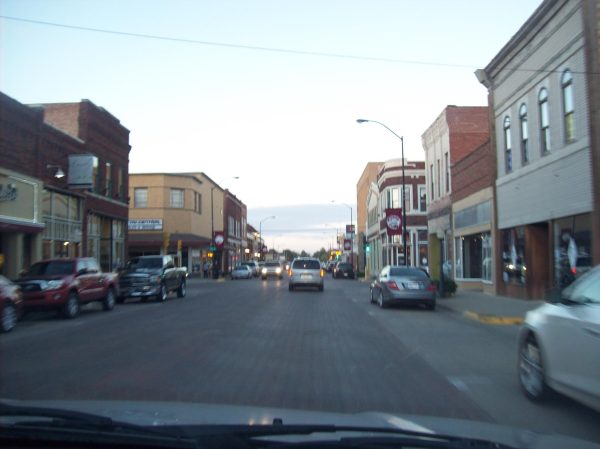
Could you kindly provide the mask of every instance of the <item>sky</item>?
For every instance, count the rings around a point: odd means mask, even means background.
[[[417,0],[171,0],[0,0],[0,90],[22,103],[76,102],[86,98],[109,111],[130,131],[130,173],[202,171],[240,198],[248,206],[248,222],[258,229],[260,221],[273,215],[277,218],[262,222],[268,246],[313,252],[332,243],[334,232],[349,223],[351,206],[356,221],[356,185],[368,162],[400,158],[400,139],[376,123],[357,124],[358,117],[382,122],[404,138],[405,157],[412,161],[425,159],[420,137],[447,105],[472,106],[487,105],[487,92],[473,74],[476,69],[485,67],[538,7],[542,0]]]

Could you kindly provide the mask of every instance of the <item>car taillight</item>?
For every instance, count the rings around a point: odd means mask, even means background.
[[[427,288],[428,291],[432,291],[433,292],[437,291],[437,289],[435,284],[430,283]]]
[[[401,290],[395,281],[389,281],[387,282],[386,283],[387,287],[392,290]]]
[[[324,275],[325,271],[322,269],[320,269],[320,277],[324,277]]]

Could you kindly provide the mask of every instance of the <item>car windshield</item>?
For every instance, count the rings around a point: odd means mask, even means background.
[[[72,274],[74,270],[74,261],[49,261],[47,262],[42,262],[34,264],[30,268],[26,273],[26,275],[31,276],[42,276],[61,275],[65,275]]]
[[[523,428],[507,446],[545,444],[538,434],[561,434],[600,443],[600,339],[598,285],[592,276],[600,263],[600,0],[0,0],[0,274],[16,285],[0,288],[0,416],[4,399],[39,406],[79,407],[132,421],[150,417],[153,424],[235,423],[260,427],[305,423],[338,424],[340,412],[354,424],[416,429],[457,430],[498,435],[476,422]],[[48,419],[42,438],[67,430],[71,419]],[[99,422],[103,435],[125,429]],[[196,446],[230,445],[219,437]],[[382,438],[374,444],[383,449],[391,443]],[[89,421],[77,435],[92,433]]]
[[[295,260],[292,266],[293,269],[304,269],[319,270],[321,267],[319,261],[315,260]]]
[[[395,267],[390,268],[390,276],[395,277],[414,277],[426,279],[428,278],[427,274],[423,271],[419,269],[409,268]]]
[[[127,264],[127,268],[132,270],[151,269],[158,269],[162,268],[162,258],[132,258]]]

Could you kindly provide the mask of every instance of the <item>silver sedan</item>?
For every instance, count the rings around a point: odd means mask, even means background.
[[[436,304],[436,287],[424,270],[418,268],[401,266],[394,266],[388,265],[383,268],[378,276],[373,279],[370,288],[370,299],[372,303],[377,303],[380,307],[384,308],[392,304],[402,304],[406,305],[415,304],[423,304],[429,309],[434,311]]]
[[[527,313],[524,324],[520,330],[518,344],[518,376],[521,387],[526,396],[533,400],[540,400],[546,397],[550,390],[554,390],[586,405],[600,411],[600,266],[596,266],[561,292],[557,289],[549,295],[547,303]]]
[[[250,267],[246,265],[240,265],[238,266],[237,266],[232,270],[231,275],[232,280],[239,279],[250,279],[254,276]]]

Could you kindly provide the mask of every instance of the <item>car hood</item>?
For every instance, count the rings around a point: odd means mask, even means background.
[[[375,427],[487,440],[519,448],[600,448],[600,444],[561,435],[542,434],[525,429],[482,422],[447,418],[413,415],[400,415],[378,412],[365,412],[348,414],[275,408],[205,404],[168,402],[118,401],[85,401],[77,400],[21,401],[3,399],[4,404],[32,407],[46,407],[83,412],[109,417],[114,420],[139,425],[164,426],[215,425],[272,425],[275,420],[281,420],[283,425],[323,425]]]

